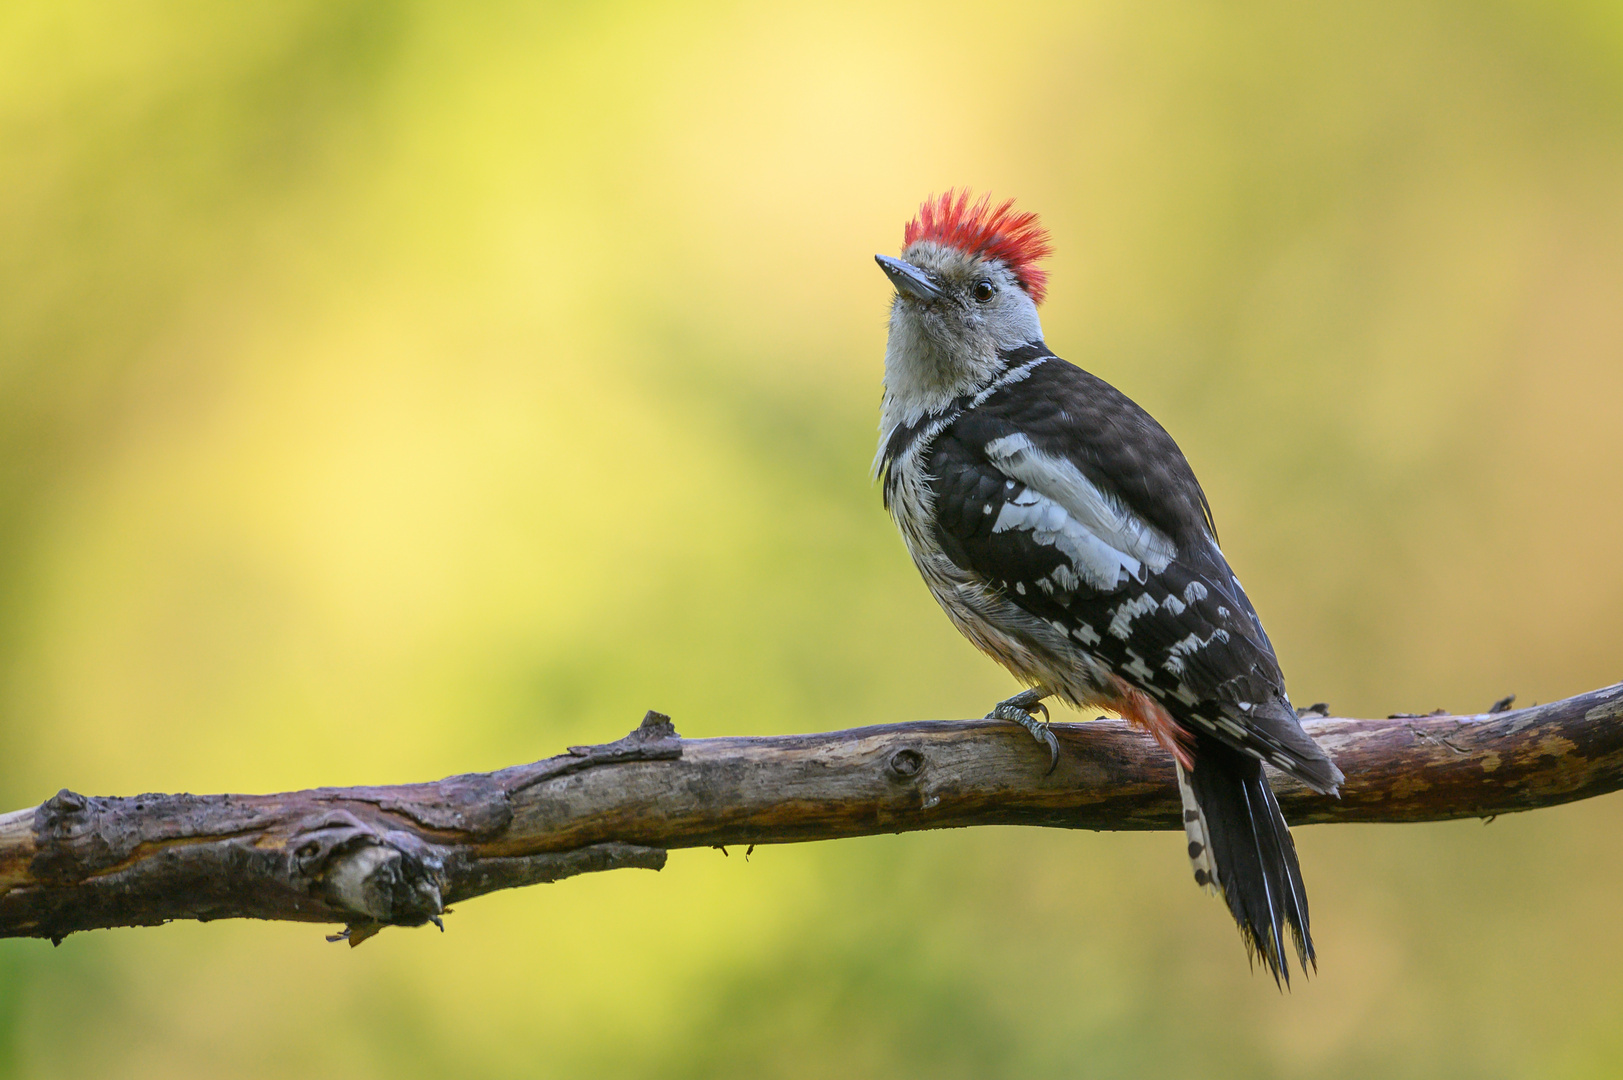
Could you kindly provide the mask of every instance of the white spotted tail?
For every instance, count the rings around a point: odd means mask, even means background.
[[[1211,849],[1210,832],[1204,813],[1197,800],[1188,774],[1182,765],[1175,761],[1178,786],[1183,808],[1182,816],[1188,844],[1188,853],[1196,883],[1207,892],[1215,895],[1218,890],[1217,872]]]

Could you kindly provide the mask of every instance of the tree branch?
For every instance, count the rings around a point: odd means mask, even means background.
[[[237,917],[346,923],[352,945],[387,925],[435,923],[448,905],[486,892],[620,867],[661,868],[669,848],[790,842],[989,824],[1120,830],[1180,828],[1180,807],[1170,761],[1148,737],[1115,720],[1053,726],[1063,749],[1056,771],[1046,776],[1047,751],[1017,727],[989,721],[912,722],[809,735],[682,740],[665,716],[653,712],[624,739],[526,765],[415,785],[321,789],[273,795],[86,797],[65,790],[38,806],[0,816],[0,936],[62,937],[83,929]],[[1547,705],[1495,713],[1358,720],[1308,716],[1303,722],[1348,775],[1341,800],[1318,796],[1277,773],[1271,778],[1292,824],[1341,821],[1402,822],[1482,817],[1554,805],[1623,788],[1623,683]]]

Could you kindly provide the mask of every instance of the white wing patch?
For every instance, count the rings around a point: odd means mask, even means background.
[[[1131,637],[1131,623],[1134,618],[1154,611],[1159,605],[1156,599],[1147,592],[1124,602],[1115,609],[1112,619],[1107,629],[1110,634],[1124,641]]]
[[[1230,639],[1228,632],[1220,627],[1212,632],[1210,637],[1203,639],[1193,632],[1172,645],[1169,650],[1167,659],[1163,666],[1167,671],[1180,676],[1184,670],[1184,658],[1214,643],[1227,643]]]
[[[1066,556],[1078,577],[1094,588],[1106,592],[1116,589],[1125,577],[1138,578],[1144,565],[1136,558],[1119,550],[1082,525],[1061,504],[1028,487],[1015,498],[1004,503],[993,525],[993,533],[1018,529],[1029,530],[1036,542],[1055,547]]]
[[[1038,450],[1025,434],[1013,434],[989,442],[984,449],[989,459],[1005,474],[1026,484],[1029,490],[1059,506],[1083,532],[1118,556],[1118,566],[1137,577],[1139,564],[1153,572],[1161,573],[1176,555],[1176,547],[1167,536],[1128,509],[1120,500],[1096,487],[1073,463]],[[1114,578],[1104,588],[1116,587]],[[1128,559],[1134,564],[1129,570]]]
[[[1136,677],[1145,687],[1153,687],[1153,673],[1144,662],[1143,658],[1132,649],[1128,648],[1124,650],[1129,659],[1129,663],[1123,665],[1122,670]]]

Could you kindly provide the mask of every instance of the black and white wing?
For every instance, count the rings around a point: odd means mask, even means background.
[[[1255,611],[1218,548],[1204,494],[1173,440],[1149,415],[1108,384],[1055,357],[1028,364],[1017,394],[992,390],[973,401],[936,435],[923,464],[933,493],[935,538],[950,559],[1017,606],[1059,628],[1108,670],[1156,698],[1179,723],[1288,772],[1318,791],[1333,791],[1342,775],[1301,728],[1286,693],[1280,667]]]

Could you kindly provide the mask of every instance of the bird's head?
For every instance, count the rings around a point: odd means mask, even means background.
[[[905,414],[923,414],[987,383],[1001,370],[1000,354],[1043,338],[1036,307],[1045,294],[1046,273],[1035,264],[1050,253],[1048,236],[1034,213],[1014,211],[1012,199],[994,207],[988,195],[972,202],[971,193],[950,191],[923,203],[917,216],[906,226],[901,257],[874,257],[897,290],[892,304],[886,362],[886,395]]]

